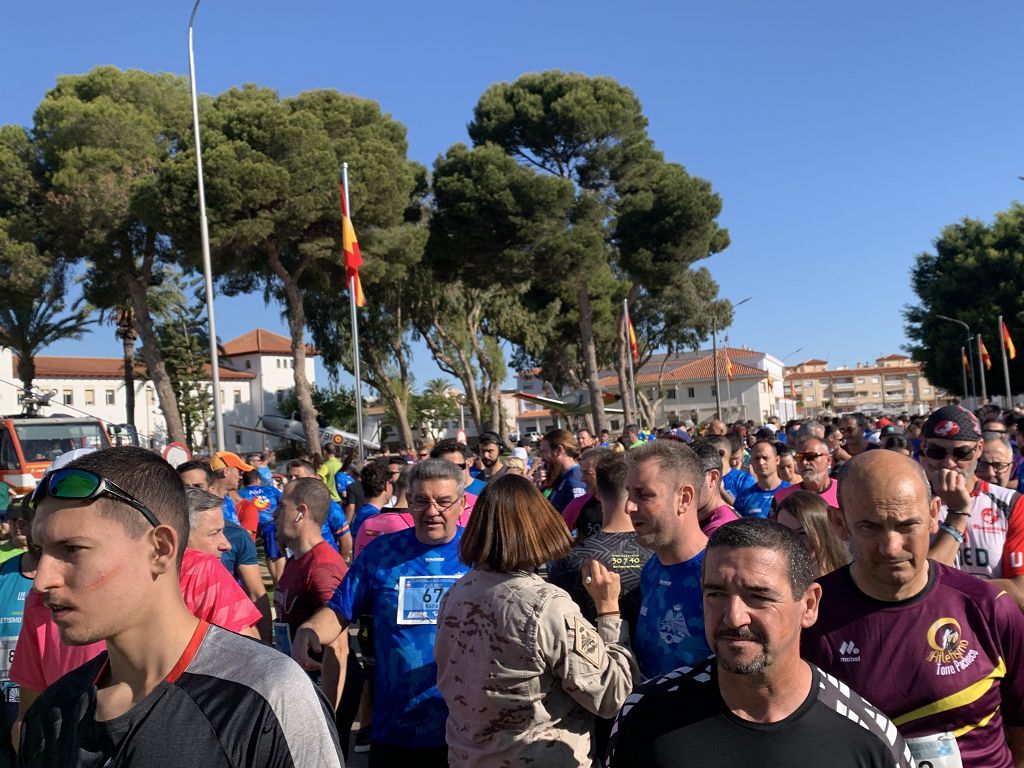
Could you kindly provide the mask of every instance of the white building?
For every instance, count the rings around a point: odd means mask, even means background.
[[[220,371],[220,396],[224,417],[226,445],[236,452],[261,450],[276,443],[275,438],[239,428],[255,426],[260,415],[278,413],[276,406],[285,392],[294,386],[290,339],[259,328],[223,344]],[[36,391],[52,393],[51,403],[40,410],[41,415],[91,416],[110,424],[126,423],[126,402],[122,358],[101,358],[36,356]],[[134,422],[143,445],[159,447],[167,443],[166,425],[151,382],[145,376],[145,368],[136,368]],[[17,359],[9,349],[0,349],[0,413],[13,415],[21,412]],[[307,348],[306,375],[312,386],[314,380],[313,349]]]

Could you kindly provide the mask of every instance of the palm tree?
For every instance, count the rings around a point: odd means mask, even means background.
[[[122,304],[100,311],[100,322],[114,324],[116,338],[122,343],[123,363],[123,378],[125,391],[126,423],[135,428],[135,359],[134,350],[138,336],[135,324],[135,316],[131,301],[126,299]]]
[[[91,318],[92,308],[79,298],[67,311],[64,296],[64,282],[59,276],[47,280],[40,295],[0,302],[0,346],[8,348],[18,355],[17,374],[22,383],[25,395],[30,395],[36,371],[35,358],[42,350],[58,341],[66,339],[77,340],[83,336],[85,328],[94,322]],[[27,401],[25,410],[34,411],[36,406]]]

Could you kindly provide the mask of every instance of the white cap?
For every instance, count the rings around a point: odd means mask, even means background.
[[[95,452],[98,449],[89,447],[79,448],[63,453],[54,460],[47,471],[51,471],[59,469],[67,465],[81,457]]]
[[[518,446],[511,449],[511,456],[519,458],[524,461],[524,463],[528,462],[528,453],[525,447]]]

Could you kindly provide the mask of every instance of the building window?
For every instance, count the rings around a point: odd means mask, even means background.
[[[248,359],[245,361],[245,365],[246,369],[251,369],[252,365],[252,361]]]
[[[865,382],[865,378],[863,377],[859,377],[855,380],[857,384],[864,384]]]
[[[280,389],[276,391],[275,396],[277,404],[281,404],[284,397],[285,391],[284,389]]]
[[[695,388],[693,387],[688,387],[687,390],[687,395],[689,399],[694,399],[695,397]]]
[[[815,398],[814,397],[813,395],[808,395],[804,398],[806,402],[813,402]]]
[[[237,430],[234,432],[235,438],[235,442],[236,446],[240,446],[242,442],[242,432]]]
[[[677,397],[677,389],[674,387],[667,389],[666,398],[670,400],[675,400]]]
[[[875,383],[875,384],[879,383],[879,378],[878,376],[875,376],[871,377],[871,383]]]
[[[86,389],[84,395],[84,405],[95,405],[95,390],[91,389]]]
[[[106,405],[115,405],[115,391],[112,389],[107,389],[105,392],[105,399]]]
[[[220,391],[220,401],[221,405],[225,405],[225,392],[223,388],[221,388]]]
[[[74,400],[73,395],[73,390],[69,389],[64,389],[62,394],[63,396],[63,404],[68,405],[73,405]]]
[[[712,385],[710,389],[711,391],[711,396],[716,396],[717,394],[717,390],[716,386]]]
[[[242,401],[242,397],[241,390],[235,389],[233,395],[233,401],[235,405],[240,405]]]
[[[152,407],[155,403],[154,392],[152,388],[148,387],[146,388],[147,404]]]
[[[923,394],[925,395],[929,395],[933,392],[932,391],[930,387],[926,387],[924,388],[923,389]]]
[[[616,419],[611,419],[610,424],[611,430],[616,431],[620,430],[620,422]]]
[[[277,369],[278,368],[281,368],[281,360],[280,358],[276,358],[275,360]]]
[[[812,389],[815,383],[811,380],[808,380],[803,382],[805,388]]]

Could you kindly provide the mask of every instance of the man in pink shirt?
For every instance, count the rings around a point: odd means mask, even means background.
[[[709,538],[722,525],[740,519],[735,509],[726,502],[721,493],[723,468],[723,458],[716,444],[704,439],[697,439],[692,442],[690,446],[697,455],[703,472],[703,482],[698,489],[697,516],[702,532]]]
[[[825,441],[817,437],[808,437],[800,444],[796,455],[797,469],[802,479],[801,483],[780,489],[775,493],[773,506],[775,507],[790,494],[800,489],[816,492],[830,507],[838,509],[837,484],[830,476],[832,456]]]

